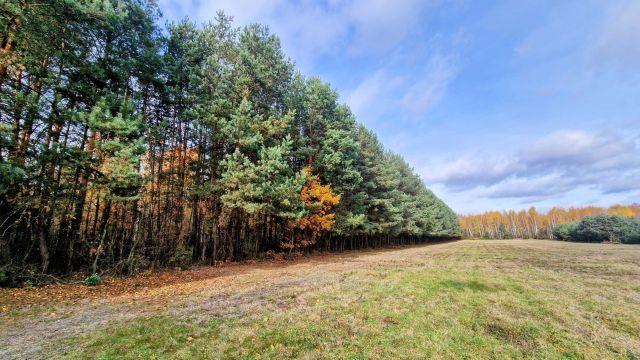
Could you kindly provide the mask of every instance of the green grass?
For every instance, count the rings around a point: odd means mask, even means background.
[[[443,250],[405,261],[383,263],[344,274],[338,282],[283,299],[291,304],[279,310],[262,311],[258,308],[253,316],[234,316],[202,322],[166,315],[142,318],[95,332],[61,341],[50,349],[50,354],[63,358],[133,359],[210,358],[272,359],[295,358],[320,359],[421,358],[465,359],[485,358],[578,359],[640,359],[640,247],[632,247],[541,242],[483,242],[458,243]]]

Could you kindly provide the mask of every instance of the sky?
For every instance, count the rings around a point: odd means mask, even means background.
[[[552,207],[640,203],[640,6],[640,0],[352,0],[246,0],[158,0],[166,22],[188,17],[199,24],[213,19],[218,9],[234,17],[237,26],[258,22],[269,26],[280,38],[283,49],[304,75],[320,77],[339,92],[341,101],[349,105],[359,121],[375,132],[386,148],[402,155],[432,190],[459,214],[508,209],[525,209],[533,205],[544,212]]]

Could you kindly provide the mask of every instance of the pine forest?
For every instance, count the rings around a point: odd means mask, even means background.
[[[232,18],[219,11],[216,20],[199,26],[187,20],[158,27],[162,17],[155,3],[142,0],[95,1],[71,0],[25,0],[0,2],[0,176],[0,269],[18,278],[38,274],[66,274],[84,269],[96,273],[132,274],[146,268],[258,258],[275,253],[303,254],[315,250],[333,251],[413,243],[456,237],[462,232],[457,215],[437,198],[401,157],[385,149],[374,134],[360,123],[327,82],[300,74],[282,50],[278,37],[259,24],[235,28]]]

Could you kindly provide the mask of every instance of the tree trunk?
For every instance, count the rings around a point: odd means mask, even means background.
[[[10,57],[15,47],[15,35],[18,30],[22,24],[22,19],[19,15],[15,15],[10,17],[6,25],[6,29],[1,43],[0,44],[0,58],[8,59],[0,62],[0,83],[3,81],[5,76],[6,76],[8,67],[11,63]]]
[[[105,208],[105,212],[103,216],[104,218],[100,227],[101,233],[100,242],[97,249],[94,261],[92,267],[93,273],[97,273],[97,266],[99,258],[103,250],[104,244],[106,237],[108,229],[107,225],[110,217],[111,207],[111,200],[109,199]],[[117,220],[117,213],[116,218]]]
[[[48,269],[49,263],[49,253],[47,245],[47,233],[46,220],[45,216],[40,216],[38,227],[38,234],[39,248],[42,261],[42,273],[46,273]]]

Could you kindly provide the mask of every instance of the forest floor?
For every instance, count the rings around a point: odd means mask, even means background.
[[[480,241],[440,243],[409,247],[314,256],[296,261],[240,264],[147,274],[127,279],[111,279],[98,286],[60,285],[28,290],[0,289],[0,358],[143,358],[313,358],[547,358],[640,359],[640,245],[582,244],[537,240]]]

